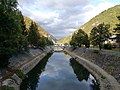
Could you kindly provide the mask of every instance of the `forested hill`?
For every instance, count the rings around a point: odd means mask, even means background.
[[[39,25],[32,20],[28,17],[24,16],[24,20],[26,25],[27,30],[29,30],[30,27],[32,22],[34,22],[36,25],[38,29],[40,34],[44,36],[46,36],[51,35],[46,31]]]
[[[86,32],[88,34],[90,34],[91,29],[96,26],[97,26],[97,24],[105,22],[103,23],[108,24],[110,24],[110,27],[112,31],[114,27],[115,28],[117,23],[119,23],[119,21],[116,16],[120,16],[120,5],[117,5],[117,6],[110,8],[109,9],[102,12],[98,15],[93,18],[82,26],[80,28]]]
[[[48,38],[54,42],[55,41],[56,42],[57,41],[55,37],[45,30],[39,25],[31,19],[28,17],[24,16],[24,21],[26,25],[27,30],[29,30],[30,27],[32,22],[34,22],[36,25],[39,31],[40,35],[47,37],[50,37]]]
[[[9,58],[16,54],[29,50],[29,48],[45,48],[46,46],[53,45],[54,43],[54,37],[46,31],[40,26],[32,20],[27,17],[25,17],[23,16],[21,11],[17,8],[18,4],[17,0],[0,0],[0,68],[8,65],[9,63]]]
[[[120,16],[120,5],[117,5],[113,7],[108,9],[109,10],[106,10],[102,12],[98,15],[93,18],[89,21],[80,27],[83,31],[84,31],[89,35],[93,27],[97,26],[99,24],[104,22],[106,24],[110,24],[110,28],[112,32],[113,28],[117,27],[116,26],[117,23],[118,25],[119,21],[116,16]],[[69,43],[69,42],[71,38],[70,36],[63,38],[58,42],[65,43],[63,42],[68,43]]]

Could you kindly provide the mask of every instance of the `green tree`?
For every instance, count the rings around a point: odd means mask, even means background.
[[[8,63],[8,60],[13,54],[21,51],[24,50],[25,46],[24,47],[25,42],[25,38],[23,34],[22,33],[22,29],[21,18],[20,18],[22,15],[18,9],[17,8],[17,4],[18,4],[16,0],[0,0],[0,66],[3,66]]]
[[[18,45],[20,49],[25,50],[29,49],[28,48],[28,39],[27,38],[28,34],[26,26],[24,21],[24,17],[20,11],[18,13],[17,19],[18,17],[20,27],[21,29],[21,33],[19,34],[21,34],[19,38],[19,45]]]
[[[49,40],[46,36],[45,38],[47,43],[45,44],[49,46],[49,45],[53,45],[53,44],[52,40]]]
[[[43,48],[47,45],[49,45],[53,44],[53,42],[49,40],[48,39],[48,38],[41,35],[40,34],[36,24],[33,22],[32,22],[30,27],[29,30],[28,35],[28,39],[29,43],[32,47],[35,46],[39,47],[39,46]]]
[[[116,28],[114,28],[115,32],[116,32],[120,34],[120,16],[117,16],[118,20],[119,20],[119,24],[116,24]],[[117,35],[116,40],[116,41],[119,45],[119,49],[120,47],[120,35]]]
[[[115,32],[120,33],[120,16],[117,16],[118,21],[119,19],[119,24],[116,24],[116,28],[114,28]]]
[[[35,46],[39,46],[39,43],[40,35],[38,31],[37,25],[33,22],[32,21],[30,28],[29,27],[28,39],[29,43],[32,47]]]
[[[76,47],[77,45],[77,41],[75,35],[76,37],[76,33],[74,33],[70,42],[70,44],[72,47]]]
[[[46,46],[53,45],[53,42],[47,39],[49,38],[42,36],[39,40],[39,46],[43,48]]]
[[[103,24],[99,24],[96,28],[95,26],[91,31],[90,36],[90,40],[93,45],[98,45],[100,50],[102,49],[103,43],[103,42],[111,36],[111,33],[109,31],[110,25],[102,23]]]
[[[73,34],[72,39],[70,42],[70,46],[71,45],[74,47],[78,46],[81,47],[81,45],[86,45],[84,46],[88,48],[90,44],[89,43],[88,35],[81,29],[78,30],[78,31]]]

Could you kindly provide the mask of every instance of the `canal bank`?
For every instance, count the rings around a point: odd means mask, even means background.
[[[98,81],[100,85],[100,90],[119,90],[120,88],[120,86],[116,79],[112,76],[106,72],[101,68],[90,61],[89,59],[91,59],[89,56],[93,57],[92,56],[92,53],[86,54],[89,52],[87,52],[85,48],[85,50],[81,50],[78,48],[73,50],[72,48],[65,48],[64,51],[65,51],[74,58],[82,65],[94,75]],[[86,57],[89,57],[89,58],[86,59]]]
[[[29,52],[25,52],[14,56],[9,60],[10,62],[9,66],[5,69],[4,70],[4,71],[0,77],[0,87],[3,87],[3,89],[0,89],[0,90],[4,90],[4,87],[7,87],[12,90],[18,90],[20,89],[20,85],[26,74],[30,71],[44,58],[48,53],[52,52],[52,49],[49,47],[44,48],[46,49],[30,49]],[[5,90],[7,90],[6,88]]]
[[[92,76],[90,72],[77,62],[69,55],[64,53],[65,52],[54,52],[49,58],[45,59],[44,59],[32,70],[28,73],[26,78],[22,82],[20,90],[99,90],[99,86],[96,81],[94,77]]]

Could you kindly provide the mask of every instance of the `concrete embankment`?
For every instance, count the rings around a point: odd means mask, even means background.
[[[2,80],[1,82],[1,86],[13,87],[15,89],[13,90],[18,90],[20,89],[20,85],[22,81],[22,80],[26,74],[34,68],[46,55],[52,51],[53,50],[49,47],[45,48],[44,50],[38,49],[30,49],[29,52],[25,52],[12,57],[9,61],[10,61],[10,63],[4,74],[1,79]]]
[[[105,63],[101,61],[100,60],[100,63],[98,57],[103,59],[100,54],[98,52],[94,52],[97,54],[95,56],[91,51],[84,49],[85,50],[78,48],[74,50],[71,48],[65,48],[64,51],[65,51],[78,61],[78,62],[91,72],[96,79],[100,85],[100,90],[120,90],[120,86],[116,79],[105,71],[105,70],[102,69],[102,67],[100,67],[101,63]],[[92,62],[93,57],[95,59],[93,60],[98,59],[96,64],[94,60],[94,62]],[[103,65],[104,67],[109,68],[108,66],[104,66],[107,64]],[[107,55],[104,59],[107,60]],[[114,58],[110,58],[111,60]]]

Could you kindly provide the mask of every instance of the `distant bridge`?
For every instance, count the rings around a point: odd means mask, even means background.
[[[52,46],[53,50],[56,52],[58,52],[63,51],[63,47],[61,46]]]

